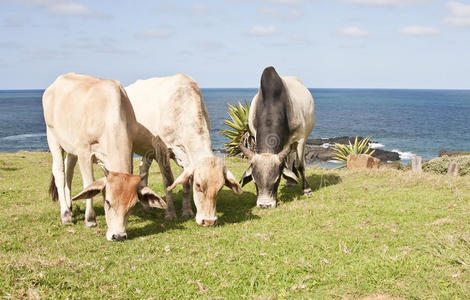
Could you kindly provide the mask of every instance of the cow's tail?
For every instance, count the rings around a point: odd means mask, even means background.
[[[53,174],[52,176],[49,188],[49,194],[54,202],[58,200],[58,191],[57,187],[55,183],[55,178]]]

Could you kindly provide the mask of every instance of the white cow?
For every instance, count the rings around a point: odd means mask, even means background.
[[[137,122],[131,105],[123,88],[117,81],[101,79],[73,73],[69,73],[58,77],[52,85],[45,90],[43,97],[44,116],[47,127],[47,139],[53,160],[52,167],[53,176],[50,189],[53,199],[60,202],[61,219],[63,224],[72,223],[72,200],[86,198],[85,223],[87,227],[96,226],[96,222],[92,199],[94,195],[103,192],[105,216],[108,228],[106,235],[107,239],[121,241],[127,237],[126,228],[130,208],[135,204],[138,198],[149,206],[166,208],[165,202],[147,187],[139,186],[140,178],[132,173],[133,142],[136,138],[150,140],[160,152],[164,151],[162,143],[149,132],[145,132]],[[72,199],[70,194],[74,168],[78,159],[85,190]],[[92,165],[97,159],[103,164],[106,177],[94,181]],[[63,152],[66,154],[64,163]]]
[[[223,160],[214,156],[210,138],[210,121],[199,87],[193,79],[186,75],[180,74],[169,77],[155,78],[138,81],[125,88],[133,107],[138,121],[154,135],[159,135],[167,147],[171,156],[184,171],[174,182],[169,166],[163,173],[164,187],[168,187],[166,197],[168,207],[164,218],[171,220],[177,218],[170,191],[179,184],[183,184],[183,202],[182,213],[183,217],[190,217],[194,216],[191,206],[190,197],[190,184],[192,183],[194,202],[197,210],[196,215],[196,221],[199,225],[208,226],[214,225],[217,218],[216,213],[216,198],[220,189],[225,185],[238,193],[242,192],[241,188],[234,176],[225,166]],[[152,159],[146,159],[146,153],[142,152],[137,154],[144,155],[140,170],[146,185],[148,176],[148,172]]]

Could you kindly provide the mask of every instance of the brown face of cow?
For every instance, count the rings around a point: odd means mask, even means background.
[[[107,180],[107,185],[103,194],[105,215],[108,228],[106,235],[107,239],[111,241],[124,241],[127,237],[126,229],[130,210],[138,200],[137,189],[139,182],[140,184],[140,179],[137,175],[126,174],[114,172],[110,172],[106,178]]]
[[[220,190],[224,185],[225,181],[223,172],[225,167],[222,161],[219,159],[212,157],[213,158],[202,159],[195,168],[193,176],[193,197],[196,208],[196,221],[199,225],[208,226],[214,225],[217,219],[216,212],[216,199]]]
[[[130,210],[136,203],[139,198],[148,205],[165,209],[167,204],[152,191],[147,187],[139,187],[140,177],[135,175],[116,172],[110,172],[106,177],[98,179],[79,194],[73,198],[73,200],[91,198],[100,192],[103,194],[105,216],[108,229],[106,235],[107,240],[112,241],[124,241],[127,237],[126,229]]]
[[[215,157],[207,157],[200,160],[194,167],[192,171],[185,170],[168,189],[171,190],[177,185],[192,180],[193,190],[193,197],[197,212],[196,213],[196,223],[203,226],[210,226],[215,225],[217,219],[216,210],[216,202],[217,196],[220,190],[224,185],[230,188],[236,193],[241,194],[242,190],[236,179],[230,171],[226,168],[222,159]]]

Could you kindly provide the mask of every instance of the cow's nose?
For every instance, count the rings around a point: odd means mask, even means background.
[[[263,209],[269,208],[272,206],[269,204],[260,204],[259,207]]]
[[[205,226],[214,226],[216,222],[216,220],[202,220],[202,225]]]
[[[112,236],[112,240],[115,241],[123,241],[127,238],[127,234],[113,234]]]

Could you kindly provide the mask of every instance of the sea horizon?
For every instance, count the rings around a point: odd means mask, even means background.
[[[399,153],[401,160],[406,163],[415,155],[419,155],[426,159],[437,157],[440,150],[469,150],[470,126],[466,120],[470,112],[470,90],[448,89],[387,89],[365,88],[309,88],[314,98],[316,109],[316,124],[310,138],[329,138],[345,136],[370,136],[378,148]],[[0,90],[0,108],[10,113],[0,116],[0,152],[15,152],[21,150],[47,150],[41,100],[44,89],[13,90]],[[258,88],[200,88],[212,123],[211,135],[214,150],[222,150],[227,139],[219,132],[226,127],[223,123],[228,118],[227,103],[246,102],[250,103]]]

